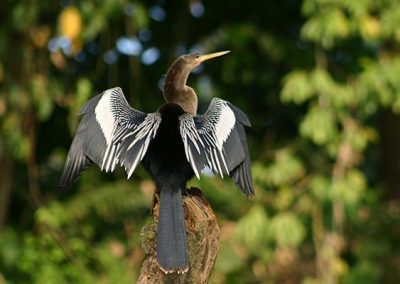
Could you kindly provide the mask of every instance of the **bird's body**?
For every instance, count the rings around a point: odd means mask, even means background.
[[[156,183],[158,185],[165,182],[169,179],[173,179],[174,182],[181,182],[181,186],[185,186],[186,182],[194,176],[194,173],[190,165],[185,156],[185,154],[183,142],[179,132],[179,118],[184,112],[180,106],[173,103],[166,103],[159,110],[162,119],[156,136],[150,144],[142,163],[146,170],[152,177]]]
[[[164,271],[169,272],[175,270],[184,272],[187,270],[189,261],[187,250],[187,245],[182,200],[182,193],[186,186],[187,181],[193,177],[194,173],[190,165],[185,156],[184,145],[179,132],[179,117],[185,112],[179,105],[172,103],[166,103],[159,110],[162,119],[157,134],[150,144],[146,154],[143,159],[142,163],[147,172],[151,175],[155,182],[157,190],[160,192],[160,203],[157,244],[159,261]]]
[[[198,176],[207,167],[220,176],[229,175],[246,195],[254,194],[251,175],[250,162],[244,126],[250,126],[250,122],[244,113],[228,102],[217,98],[213,99],[205,115],[197,115],[197,97],[192,88],[186,86],[186,80],[192,69],[203,61],[227,53],[222,52],[208,55],[190,55],[182,56],[175,61],[168,72],[164,88],[164,97],[166,101],[157,112],[146,114],[131,108],[128,104],[120,88],[111,89],[91,99],[81,110],[79,114],[82,118],[70,149],[60,183],[61,188],[68,188],[93,161],[106,171],[113,171],[118,164],[126,168],[129,179],[140,161],[153,179],[160,194],[160,206],[157,239],[157,258],[159,266],[164,272],[186,272],[189,268],[189,260],[183,208],[182,195],[187,183],[193,176]]]

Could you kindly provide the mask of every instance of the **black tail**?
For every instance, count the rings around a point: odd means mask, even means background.
[[[185,273],[189,267],[189,262],[187,241],[186,234],[183,207],[182,193],[180,189],[176,190],[165,189],[160,191],[160,204],[157,239],[157,260],[160,267],[166,273],[177,272]]]

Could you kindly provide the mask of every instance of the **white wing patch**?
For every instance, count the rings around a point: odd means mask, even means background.
[[[124,151],[129,152],[137,143],[140,147],[137,153],[129,157],[134,159],[132,164],[129,169],[125,168],[128,174],[128,179],[130,178],[140,161],[142,160],[146,153],[151,140],[156,136],[158,128],[161,122],[161,116],[157,113],[153,113],[147,115],[143,122],[137,125],[118,125],[117,120],[112,132],[112,137],[116,137],[114,135],[123,131],[128,133],[119,139],[117,143],[111,141],[111,143],[107,145],[107,148],[103,158],[102,167],[106,172],[114,170],[117,163],[120,162],[122,166],[125,160],[120,161],[120,157],[121,153],[120,148]]]
[[[91,163],[95,163],[101,167],[105,172],[114,171],[117,165],[123,166],[130,177],[138,164],[144,157],[152,140],[156,136],[161,120],[161,114],[157,112],[149,114],[144,113],[131,108],[126,100],[121,88],[117,87],[105,91],[89,100],[81,109],[78,114],[81,118],[78,130],[68,155],[60,186],[65,187],[69,185],[79,177],[80,173],[86,169]]]
[[[127,169],[128,178],[132,175],[136,167],[145,155],[151,140],[155,137],[159,126],[161,122],[161,116],[157,113],[148,114],[141,123],[137,124],[133,123],[127,119],[130,110],[125,98],[122,94],[121,88],[113,88],[104,92],[95,109],[95,116],[97,121],[106,140],[106,148],[101,165],[101,169],[107,172],[113,171],[118,163],[122,164],[126,162],[130,164],[129,159],[133,160],[132,165]],[[121,159],[122,151],[129,153],[130,149],[133,155]],[[131,150],[136,144],[140,145],[137,153]]]
[[[204,147],[204,144],[197,131],[192,116],[186,113],[179,117],[180,123],[180,132],[184,145],[185,150],[185,154],[187,159],[191,165],[194,172],[197,178],[200,179],[199,170],[197,169],[196,162],[193,157],[192,149],[189,144],[189,140],[194,146],[196,151],[200,154],[200,149],[199,144]]]
[[[158,113],[154,113],[148,115],[145,119],[133,132],[136,136],[134,140],[130,144],[127,149],[128,152],[137,142],[144,139],[144,143],[141,144],[139,152],[137,155],[135,160],[130,169],[128,173],[128,179],[130,178],[138,164],[143,158],[146,153],[151,140],[156,136],[158,128],[161,122],[161,118]],[[131,134],[127,134],[124,139]]]
[[[223,103],[221,107],[221,111],[216,125],[215,126],[214,131],[215,129],[215,135],[217,139],[217,146],[219,151],[222,151],[223,144],[229,136],[234,126],[236,121],[235,116],[233,112],[226,103]]]
[[[202,135],[200,136],[205,139],[208,146],[206,153],[208,165],[214,172],[219,173],[222,178],[225,173],[230,174],[227,166],[223,148],[223,146],[230,134],[235,125],[236,121],[235,115],[231,109],[226,102],[220,99],[216,99],[215,104],[216,110],[211,116],[211,123],[210,121],[201,129],[199,131]]]
[[[224,174],[229,174],[228,168],[225,155],[224,144],[227,140],[235,126],[236,121],[235,114],[225,101],[219,99],[215,99],[212,104],[212,108],[206,115],[206,120],[202,123],[201,127],[197,128],[191,115],[185,114],[180,117],[180,131],[185,148],[185,152],[187,159],[191,165],[193,170],[199,179],[199,166],[201,171],[204,167],[208,167],[213,171],[223,177]],[[201,155],[205,157],[204,163],[194,160],[194,155],[193,151],[197,151]]]
[[[111,96],[113,88],[105,92],[102,96],[102,97],[99,101],[95,109],[95,113],[96,119],[101,129],[106,140],[108,146],[111,142],[113,133],[115,122],[114,116],[111,109]]]

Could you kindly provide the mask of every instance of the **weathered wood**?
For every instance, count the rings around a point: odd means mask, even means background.
[[[207,283],[213,267],[219,247],[219,240],[220,230],[215,216],[211,208],[202,195],[200,190],[192,187],[186,191],[183,198],[187,237],[188,239],[190,265],[188,273],[180,274],[175,273],[169,274],[164,274],[158,266],[156,259],[156,244],[157,224],[159,209],[159,195],[155,193],[155,200],[153,208],[154,222],[143,227],[141,234],[142,246],[148,257],[143,262],[138,281],[139,284],[162,283],[172,283],[176,284],[189,283]]]

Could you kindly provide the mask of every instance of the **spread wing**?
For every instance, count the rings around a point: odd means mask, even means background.
[[[121,89],[117,87],[106,91],[94,97],[83,106],[78,115],[82,117],[69,151],[62,176],[59,185],[62,188],[68,188],[90,164],[95,163],[107,172],[114,170],[118,163],[125,168],[129,179],[138,164],[143,158],[146,152],[150,142],[155,136],[161,121],[161,117],[159,113],[154,113],[146,114],[131,108],[125,98]]]
[[[204,115],[194,117],[187,113],[180,117],[180,132],[184,143],[186,156],[197,177],[199,177],[199,172],[208,166],[215,174],[223,176],[228,175],[233,179],[242,192],[248,195],[253,195],[254,191],[249,153],[246,139],[245,126],[250,127],[250,123],[246,115],[239,109],[228,102],[218,98],[214,98],[211,103],[208,109]]]

